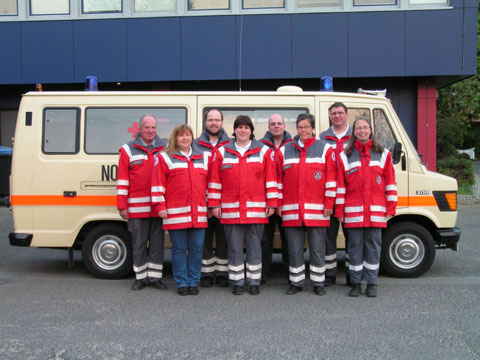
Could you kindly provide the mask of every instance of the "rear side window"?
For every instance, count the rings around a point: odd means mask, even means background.
[[[76,108],[46,108],[43,113],[43,130],[42,151],[47,154],[74,154],[79,152],[79,141],[80,109]]]
[[[224,116],[224,120],[223,127],[230,137],[233,133],[233,125],[235,120],[238,115],[247,115],[251,118],[255,128],[254,131],[255,138],[258,140],[262,138],[268,129],[268,120],[272,114],[281,114],[286,125],[286,130],[293,136],[297,134],[295,123],[298,115],[302,113],[309,113],[309,108],[254,108],[250,107],[234,108],[229,108],[215,107],[220,110],[221,110]],[[204,114],[212,108],[205,108],[203,111]]]
[[[392,152],[396,141],[395,137],[389,124],[385,112],[381,109],[374,109],[373,112],[375,134],[379,143]]]
[[[157,120],[157,135],[166,141],[176,126],[187,122],[187,112],[186,108],[143,107],[127,108],[113,108],[109,107],[95,108],[90,107],[86,109],[85,116],[85,152],[91,154],[117,154],[122,145],[134,139],[139,129],[139,121],[141,117],[148,114],[154,116]]]

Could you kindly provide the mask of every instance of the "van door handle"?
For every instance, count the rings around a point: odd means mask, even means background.
[[[76,197],[76,191],[64,191],[63,194],[64,197]]]

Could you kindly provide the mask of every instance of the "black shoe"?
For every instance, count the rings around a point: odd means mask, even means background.
[[[287,295],[293,295],[297,293],[302,291],[303,289],[303,287],[299,287],[292,285],[290,285],[286,292]]]
[[[257,285],[251,285],[249,288],[249,293],[252,295],[258,295],[260,292],[259,286]]]
[[[220,287],[228,287],[229,285],[229,281],[226,277],[222,276],[217,276],[216,281],[216,285]]]
[[[321,296],[325,295],[325,292],[324,287],[320,286],[315,286],[313,289],[314,293],[317,295]]]
[[[196,295],[200,292],[199,291],[197,286],[190,286],[192,287],[188,287],[188,294],[191,295]]]
[[[376,284],[367,284],[366,292],[366,296],[369,297],[377,297]]]
[[[357,297],[361,295],[361,284],[352,284],[352,288],[349,293],[349,296],[352,297]]]
[[[232,291],[234,295],[242,295],[243,293],[243,286],[237,285],[236,285],[233,287],[233,291]]]
[[[136,279],[133,284],[131,288],[131,289],[135,291],[140,290],[142,290],[146,285],[144,280],[138,280]]]
[[[332,285],[336,284],[336,277],[334,276],[326,276],[324,286],[327,287],[331,286]]]
[[[177,293],[182,296],[184,296],[188,295],[188,291],[187,287],[181,287],[177,288]]]
[[[205,277],[201,277],[200,282],[200,286],[203,287],[212,287],[214,284],[213,277],[209,276],[203,276]]]
[[[156,280],[158,281],[150,282],[148,286],[157,289],[162,290],[166,290],[167,288],[167,286],[160,280]]]

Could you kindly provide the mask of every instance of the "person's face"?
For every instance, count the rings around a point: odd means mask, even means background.
[[[156,131],[157,123],[155,118],[151,117],[145,117],[142,122],[139,129],[141,139],[142,139],[145,143],[150,144],[154,141],[156,135]]]
[[[236,139],[236,141],[243,142],[247,142],[250,140],[251,130],[249,126],[247,125],[241,124],[243,125],[239,125],[234,131]]]
[[[205,126],[207,133],[214,136],[218,135],[222,129],[223,123],[223,121],[220,112],[215,110],[209,111],[206,117]]]
[[[313,128],[310,124],[309,119],[305,119],[298,122],[297,127],[297,132],[299,136],[299,137],[302,142],[312,137],[314,129]]]
[[[367,121],[363,120],[359,120],[355,123],[354,134],[355,136],[357,140],[358,140],[364,144],[370,139],[371,131],[370,127]]]
[[[348,118],[348,113],[346,112],[342,106],[338,107],[334,107],[330,110],[329,117],[330,120],[333,126],[336,127],[340,128],[346,126]]]
[[[268,129],[270,132],[274,137],[278,136],[283,135],[284,132],[286,127],[284,123],[283,118],[279,115],[275,114],[270,117],[269,122]]]
[[[177,146],[183,151],[189,150],[193,140],[193,138],[192,134],[188,131],[184,131],[184,132],[177,135],[176,138]]]

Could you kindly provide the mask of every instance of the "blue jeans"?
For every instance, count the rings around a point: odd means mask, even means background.
[[[172,245],[172,261],[173,277],[178,287],[186,287],[197,286],[201,275],[201,267],[205,229],[193,228],[187,228],[189,229],[169,230],[170,238]]]

